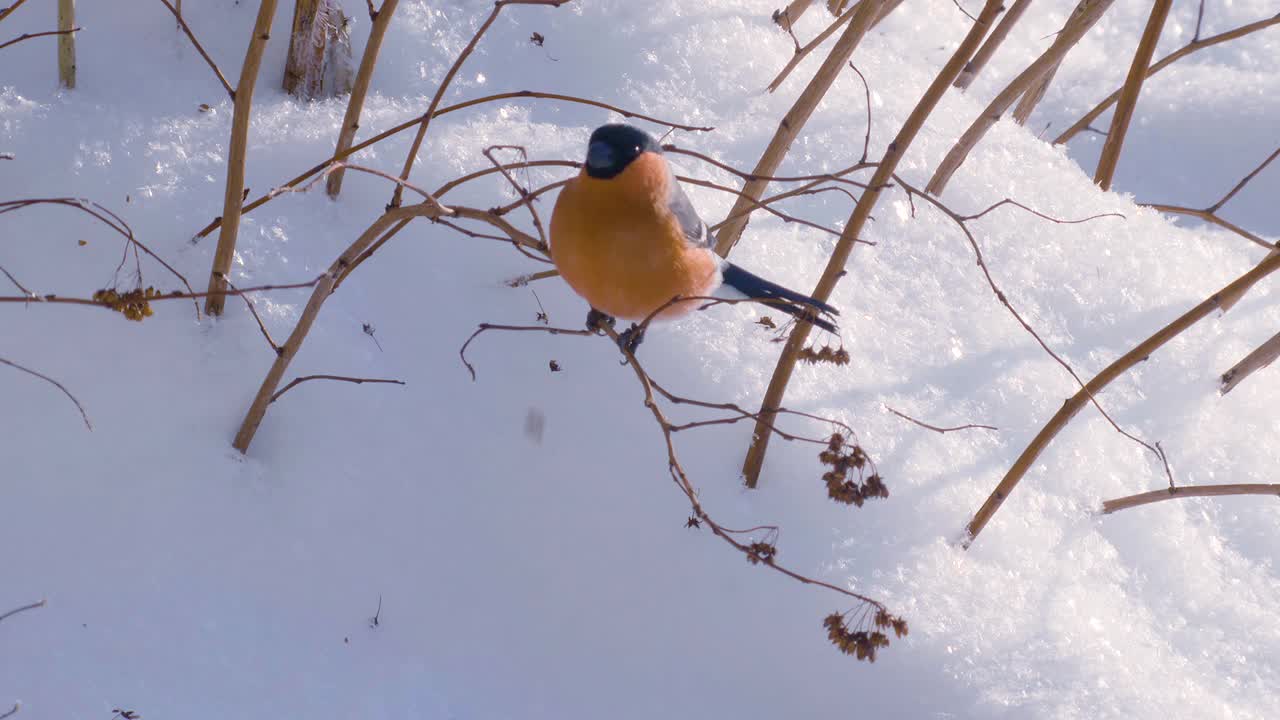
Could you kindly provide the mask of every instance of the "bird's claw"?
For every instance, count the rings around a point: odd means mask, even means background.
[[[612,328],[615,326],[616,320],[611,316],[593,308],[589,312],[586,319],[586,327],[588,330],[598,332],[602,334],[605,327]]]
[[[633,323],[631,327],[619,334],[617,342],[620,351],[627,355],[634,355],[639,346],[643,341],[645,333],[645,328],[638,324]],[[622,364],[626,365],[627,361],[625,358]]]

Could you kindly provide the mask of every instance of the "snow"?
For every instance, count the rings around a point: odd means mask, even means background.
[[[797,369],[786,405],[850,422],[884,475],[892,496],[855,510],[826,501],[813,448],[774,441],[759,491],[743,491],[737,478],[749,427],[719,427],[676,435],[681,458],[713,515],[728,526],[780,525],[779,559],[818,578],[881,598],[912,627],[872,664],[856,663],[827,644],[820,619],[846,600],[751,566],[706,532],[684,529],[688,505],[667,477],[663,444],[632,375],[606,341],[535,334],[481,336],[468,351],[479,377],[471,383],[457,349],[479,322],[532,323],[541,301],[554,325],[578,326],[587,308],[556,279],[513,290],[503,280],[540,269],[504,244],[468,239],[419,220],[331,297],[290,371],[404,379],[406,386],[304,383],[272,406],[247,458],[228,443],[274,356],[240,300],[216,323],[175,301],[139,325],[92,307],[0,305],[0,356],[62,381],[86,407],[93,431],[51,385],[1,367],[0,612],[46,597],[49,605],[0,621],[0,712],[21,698],[20,718],[111,718],[114,707],[162,717],[585,718],[589,717],[1264,718],[1280,715],[1280,577],[1271,560],[1280,548],[1273,501],[1260,497],[1181,500],[1099,517],[1100,500],[1162,487],[1161,465],[1087,409],[1051,444],[970,551],[954,544],[964,523],[1075,384],[996,301],[955,223],[921,202],[887,192],[836,296],[849,366]],[[1110,194],[1090,182],[1102,139],[1085,133],[1063,149],[1042,142],[1120,84],[1148,8],[1119,2],[1068,59],[1027,128],[1001,121],[956,175],[942,200],[964,214],[1010,196],[1056,218],[1123,214],[1065,226],[1007,208],[970,223],[994,276],[1018,311],[1086,378],[1258,261],[1264,251],[1232,234],[1137,207],[1134,200],[1207,206],[1274,149],[1280,43],[1274,29],[1188,57],[1147,85]],[[231,103],[159,3],[79,3],[79,87],[59,91],[50,37],[0,50],[0,165],[0,198],[85,196],[119,213],[146,244],[203,290],[215,243],[190,237],[220,212]],[[716,132],[675,132],[668,140],[749,168],[819,60],[807,59],[774,97],[761,90],[791,55],[791,40],[768,20],[774,4],[752,0],[581,1],[559,8],[507,8],[459,75],[446,103],[503,90],[536,89],[586,96]],[[1208,318],[1116,382],[1099,398],[1120,425],[1167,450],[1179,483],[1277,482],[1280,386],[1273,367],[1221,398],[1215,377],[1280,327],[1274,281],[1262,283],[1229,313]],[[386,181],[349,172],[339,202],[315,192],[286,195],[244,217],[233,280],[238,285],[309,280],[331,263],[388,201]],[[779,353],[751,307],[718,308],[652,331],[640,353],[649,371],[677,393],[757,404]],[[577,158],[590,128],[614,118],[596,108],[531,100],[479,106],[435,121],[412,178],[427,188],[487,165],[479,150],[492,143],[523,144],[533,159]],[[404,0],[388,34],[358,139],[422,112],[445,69],[492,6],[488,2]],[[872,157],[882,150],[968,25],[951,2],[905,2],[854,54],[873,91]],[[112,283],[121,240],[82,212],[40,206],[0,217],[0,263],[35,292],[83,296]],[[340,101],[301,104],[279,91],[291,7],[281,3],[255,101],[246,184],[254,197],[329,155],[345,108]],[[1037,2],[968,94],[949,93],[904,160],[903,177],[920,186],[987,99],[1048,43],[1074,2]],[[782,172],[813,172],[849,166],[860,156],[866,103],[858,77],[845,72],[804,131]],[[754,219],[733,259],[794,289],[812,288],[834,239],[763,216]],[[257,5],[223,0],[186,6],[187,20],[233,84]],[[1280,174],[1271,167],[1222,211],[1226,217],[1274,241]],[[278,341],[292,329],[309,292],[259,294],[256,307]],[[1207,4],[1204,36],[1274,14],[1263,0]],[[51,3],[28,3],[2,24],[4,38],[53,27]],[[833,193],[788,206],[815,221],[843,223],[850,201]],[[1192,37],[1197,3],[1175,5],[1158,58]],[[402,135],[358,155],[359,163],[397,172],[411,139]],[[513,198],[498,179],[455,190],[451,201],[489,207]],[[707,219],[722,219],[733,197],[693,186],[688,193]],[[887,413],[885,405],[941,426],[980,422],[1000,428],[935,434]],[[680,156],[680,170],[732,185],[729,174]],[[369,26],[357,3],[347,3],[357,58]],[[144,257],[145,282],[173,290],[177,282]],[[796,28],[807,39],[827,21],[816,6]],[[564,176],[554,168],[528,173],[532,183]],[[540,441],[525,432],[529,417],[543,419]]]

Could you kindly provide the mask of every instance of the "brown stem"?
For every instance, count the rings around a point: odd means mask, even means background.
[[[969,429],[982,429],[998,431],[998,427],[980,424],[967,424],[959,426],[949,427],[941,427],[926,423],[905,414],[887,405],[884,405],[885,409],[891,413],[914,424],[929,430],[942,434]]]
[[[244,192],[244,180],[248,130],[255,86],[278,0],[261,0],[259,10],[235,92],[235,96],[221,230],[211,270],[205,312],[211,315],[221,315],[225,303],[224,292],[226,288],[225,278],[229,275],[234,257]]]
[[[1229,191],[1221,198],[1206,209],[1210,213],[1214,213],[1229,201],[1271,163],[1280,155],[1280,146],[1253,170],[1245,176]]]
[[[872,178],[849,219],[823,274],[811,296],[825,302],[845,272],[852,249],[881,194],[883,188],[887,186],[903,156],[946,91],[972,56],[1003,8],[1001,0],[986,0],[978,18],[954,53],[929,86],[887,149]],[[771,422],[774,409],[780,407],[800,352],[812,328],[811,323],[800,321],[791,332],[771,379],[761,406],[764,419]],[[743,472],[748,487],[756,487],[770,438],[762,423],[757,423],[744,463]]]
[[[1146,360],[1151,354],[1218,308],[1223,298],[1241,295],[1270,274],[1280,268],[1280,254],[1274,254],[1161,329],[1105,368],[1065,403],[1027,446],[968,524],[964,548],[969,547],[1043,451],[1090,399],[1132,367]]]
[[[406,385],[404,381],[393,379],[362,378],[324,374],[316,374],[297,377],[271,396],[268,404],[273,403],[281,396],[294,387],[302,383],[313,380],[328,380],[346,382],[356,384],[373,383]]]
[[[233,101],[236,93],[211,57],[207,53],[183,18],[179,9],[174,7],[168,0],[159,0],[175,17],[179,26],[189,39],[195,48],[208,65]]]
[[[404,166],[400,174],[401,180],[408,180],[414,163],[431,121],[437,108],[454,77],[473,51],[482,37],[506,6],[514,4],[559,6],[572,0],[496,0],[493,9],[447,71],[431,100],[428,109],[418,122],[418,130],[405,161]],[[404,186],[396,186],[390,205],[397,208],[400,204]]]
[[[340,157],[351,145],[359,126],[359,120],[383,40],[399,0],[383,0],[381,10],[376,12],[370,11],[372,19],[370,33],[353,86],[333,156]],[[345,169],[339,168],[328,176],[326,188],[327,194],[333,198],[339,197]]]
[[[1220,376],[1220,393],[1224,395],[1228,393],[1236,386],[1253,373],[1270,365],[1280,354],[1280,332],[1265,342]]]
[[[1280,13],[1273,17],[1244,25],[1221,34],[1193,41],[1164,57],[1146,70],[1146,77],[1149,78],[1180,59],[1201,50],[1221,43],[1240,38],[1280,23]],[[1088,129],[1092,122],[1119,100],[1123,87],[1115,91],[1067,129],[1054,140],[1053,144],[1061,144],[1067,142],[1080,132]]]
[[[1030,5],[1031,0],[1015,0],[1007,12],[974,56],[954,82],[954,87],[961,89],[967,89],[981,72],[1000,45],[1004,42],[1009,33]]]
[[[1103,502],[1101,513],[1106,514],[1158,502],[1195,497],[1211,497],[1237,495],[1261,495],[1280,496],[1280,484],[1223,484],[1217,485],[1183,486],[1158,490],[1105,501]]]
[[[1094,180],[1104,190],[1109,190],[1113,180],[1121,151],[1149,66],[1172,4],[1172,0],[1154,0],[1147,24],[1137,47],[1102,149]]]
[[[1068,20],[1049,48],[1008,84],[990,103],[955,144],[935,171],[925,190],[933,194],[940,195],[951,177],[964,161],[969,153],[1012,104],[1038,81],[1068,53],[1110,6],[1113,0],[1082,0],[1076,11]]]
[[[858,45],[877,17],[886,0],[863,0],[852,13],[849,25],[808,84],[779,124],[772,139],[761,156],[751,174],[757,177],[744,183],[742,196],[735,202],[728,215],[739,218],[725,223],[717,235],[716,252],[722,256],[727,256],[740,237],[748,222],[750,215],[744,215],[762,195],[769,182],[758,177],[774,174],[819,102],[826,94]]]
[[[1193,216],[1219,226],[1241,236],[1262,247],[1274,250],[1276,245],[1218,216],[1214,213],[1204,209],[1192,208],[1181,206],[1156,203],[1139,203],[1139,205],[1167,213]]]
[[[26,0],[17,0],[8,7],[0,11],[0,21],[4,20],[26,2]]]
[[[0,614],[0,622],[19,613],[44,607],[47,603],[43,599],[37,602],[28,604]],[[1,15],[0,19],[4,19]]]
[[[57,46],[59,77],[60,84],[69,89],[74,89],[76,85],[76,67],[75,37],[72,31],[75,27],[75,0],[58,0],[57,15],[59,33]]]
[[[0,44],[0,50],[23,41],[39,37],[63,35],[80,31],[83,28],[75,27],[70,29],[29,33],[25,33],[13,39]]]

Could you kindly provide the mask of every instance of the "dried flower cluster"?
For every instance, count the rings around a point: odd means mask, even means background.
[[[831,435],[826,448],[818,456],[823,464],[832,468],[821,476],[827,487],[829,497],[838,502],[855,505],[861,507],[865,500],[875,498],[887,498],[889,493],[869,457],[858,444],[849,442],[839,432]],[[850,470],[857,472],[857,479],[849,479]]]
[[[162,293],[149,285],[146,289],[138,288],[122,294],[113,289],[106,289],[95,291],[93,299],[115,311],[122,313],[127,319],[140,322],[145,318],[154,314],[149,300],[161,297]]]
[[[762,562],[768,564],[772,562],[777,553],[777,549],[774,544],[767,542],[753,542],[747,549],[746,555],[749,562],[754,565]]]
[[[835,365],[842,366],[849,364],[850,360],[850,353],[842,347],[834,348],[829,345],[824,345],[818,349],[812,344],[801,349],[798,354],[798,360],[811,364],[828,363]]]
[[[860,628],[851,630],[845,622],[845,616],[839,613],[832,613],[824,618],[823,625],[827,628],[829,640],[845,654],[852,655],[857,659],[874,662],[878,648],[887,647],[890,643],[888,636],[882,631],[891,628],[898,639],[908,635],[908,629],[906,621],[899,617],[890,614],[883,609],[877,609],[873,619],[873,628]]]

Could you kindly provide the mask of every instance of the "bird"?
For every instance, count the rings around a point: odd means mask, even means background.
[[[590,304],[589,328],[604,320],[612,326],[614,318],[642,320],[651,316],[669,320],[697,308],[697,301],[671,302],[678,296],[757,300],[830,332],[837,332],[832,319],[840,313],[829,304],[778,285],[723,259],[714,251],[715,239],[680,186],[660,146],[647,132],[628,124],[603,124],[591,133],[582,169],[561,188],[550,221],[550,253],[553,263],[570,288]],[[618,339],[621,348],[633,351],[643,337],[643,327],[635,324]]]

